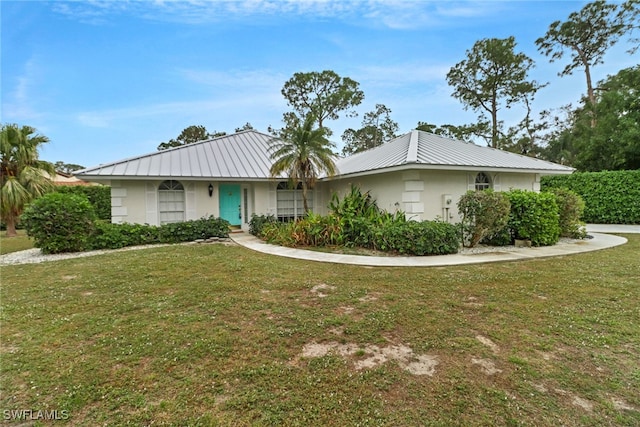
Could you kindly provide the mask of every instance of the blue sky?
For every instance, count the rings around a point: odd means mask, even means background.
[[[187,125],[203,125],[210,131],[231,131],[247,122],[265,133],[269,125],[280,128],[283,113],[290,110],[280,92],[285,82],[296,72],[331,70],[358,81],[366,99],[357,109],[359,116],[325,123],[334,131],[332,139],[341,148],[341,135],[345,128],[359,128],[363,115],[380,102],[390,108],[402,134],[411,130],[420,120],[440,125],[472,123],[476,115],[454,99],[444,77],[451,67],[465,58],[465,51],[481,38],[516,36],[517,48],[535,60],[536,66],[529,77],[550,84],[539,92],[534,105],[537,111],[577,102],[585,91],[584,73],[558,78],[562,63],[551,63],[538,53],[533,41],[544,34],[554,20],[563,20],[586,3],[582,1],[416,1],[404,0],[366,1],[330,0],[306,1],[268,0],[226,1],[1,1],[1,122],[32,126],[52,140],[41,153],[41,159],[91,166],[155,151],[159,143],[176,137]],[[605,63],[592,70],[596,81],[639,62],[627,53],[623,42],[606,54]],[[508,113],[518,118],[519,110]]]

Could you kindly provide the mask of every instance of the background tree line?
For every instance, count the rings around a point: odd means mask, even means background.
[[[464,108],[477,113],[477,121],[467,124],[434,124],[427,121],[418,121],[416,128],[446,137],[472,142],[484,141],[488,146],[572,166],[584,171],[631,169],[640,167],[640,115],[637,90],[640,79],[640,66],[627,68],[594,84],[592,76],[593,67],[603,63],[606,52],[621,40],[627,39],[633,47],[628,53],[635,54],[639,39],[632,36],[639,27],[639,0],[628,0],[619,4],[598,0],[587,4],[579,11],[571,13],[566,20],[553,22],[546,33],[536,40],[536,48],[552,62],[564,62],[564,68],[557,74],[564,77],[582,69],[585,76],[585,95],[575,107],[569,104],[535,114],[533,106],[537,93],[549,84],[531,79],[530,74],[535,66],[533,59],[517,49],[515,37],[479,39],[467,52],[464,59],[453,66],[445,77],[453,91],[451,95],[462,103]],[[269,127],[269,132],[284,141],[299,133],[309,116],[312,124],[322,131],[327,140],[334,135],[328,123],[342,116],[353,117],[358,115],[356,109],[366,98],[358,82],[348,77],[342,77],[330,69],[319,72],[295,73],[284,85],[281,92],[292,111],[283,113],[282,128]],[[397,136],[398,124],[391,117],[392,109],[378,102],[374,110],[365,113],[359,129],[345,129],[341,137],[343,145],[341,155],[349,155],[381,145]],[[176,139],[160,145],[159,150],[226,134],[221,132],[208,133],[203,126],[190,126]],[[521,118],[508,126],[503,119],[505,110],[520,111]],[[249,123],[238,130],[252,128]]]

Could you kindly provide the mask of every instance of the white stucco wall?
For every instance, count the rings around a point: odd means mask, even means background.
[[[475,177],[479,171],[468,172],[464,171],[415,170],[390,172],[381,174],[318,182],[314,191],[314,211],[326,215],[333,192],[337,192],[340,198],[349,192],[352,184],[359,187],[363,192],[369,191],[381,209],[391,212],[402,210],[409,219],[424,220],[444,219],[454,223],[460,221],[457,210],[457,202],[466,191],[474,188]],[[158,187],[163,180],[138,181],[134,180],[111,181],[112,223],[122,222],[158,225]],[[185,188],[185,219],[190,220],[211,216],[219,217],[219,182],[179,180]],[[252,214],[277,214],[276,190],[277,182],[273,181],[238,183],[241,187],[242,213],[242,227],[246,229]],[[540,175],[528,173],[500,173],[484,172],[489,176],[496,191],[507,191],[513,188],[540,191]],[[208,189],[210,182],[214,188],[213,196],[209,198]],[[451,204],[446,206],[444,195],[450,196]]]
[[[144,181],[111,181],[111,201],[112,223],[121,223],[125,222],[132,223],[140,223],[142,224],[146,222],[146,209],[145,198],[146,186]]]
[[[457,208],[457,203],[461,196],[467,191],[475,188],[475,177],[480,171],[472,171],[412,170],[414,171],[392,172],[375,175],[328,181],[322,183],[322,196],[327,202],[323,206],[327,205],[333,192],[337,192],[341,197],[350,190],[351,184],[358,186],[363,192],[368,191],[377,202],[379,207],[389,212],[394,212],[398,209],[404,211],[407,218],[420,221],[427,220],[441,219],[454,223],[460,221]],[[540,187],[538,175],[529,173],[497,173],[484,171],[491,179],[492,187],[497,191],[507,191],[513,188],[538,191]],[[446,204],[446,200],[450,200],[451,204]],[[321,213],[327,213],[325,208]]]
[[[158,188],[163,180],[140,181],[136,180],[111,181],[112,223],[133,223],[159,225],[158,204]],[[220,214],[219,195],[220,182],[178,180],[185,189],[185,220],[193,220],[210,216],[218,217]],[[248,223],[253,213],[262,214],[271,213],[271,204],[275,214],[275,187],[273,187],[273,194],[271,194],[271,184],[267,182],[251,182],[249,183],[234,183],[240,185],[242,205],[242,222],[243,228],[248,228]],[[209,183],[214,187],[213,196],[209,196]]]

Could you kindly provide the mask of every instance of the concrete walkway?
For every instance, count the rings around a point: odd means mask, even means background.
[[[509,247],[509,251],[497,247],[495,251],[471,254],[457,254],[438,256],[391,256],[385,257],[352,255],[328,253],[290,248],[268,244],[246,232],[229,235],[237,244],[258,252],[285,257],[314,261],[369,266],[399,267],[414,266],[443,266],[523,260],[543,257],[562,256],[604,249],[624,244],[628,241],[623,237],[603,233],[640,233],[640,226],[612,225],[587,225],[587,232],[594,238],[577,241],[573,243],[563,243],[548,247],[517,248]]]

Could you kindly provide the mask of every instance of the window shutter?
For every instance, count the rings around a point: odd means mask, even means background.
[[[195,187],[194,183],[190,183],[186,185],[185,200],[186,220],[194,220],[198,219],[196,216],[196,206]]]
[[[277,191],[276,191],[278,183],[274,182],[270,183],[269,182],[268,204],[269,214],[276,215],[277,215]]]
[[[467,190],[470,191],[475,191],[475,183],[476,175],[478,174],[472,173],[467,175],[468,177],[468,186]]]
[[[501,175],[497,174],[493,177],[493,190],[497,192],[500,192],[501,190],[501,183],[500,176]]]
[[[146,223],[153,225],[158,225],[158,209],[157,190],[156,186],[152,183],[146,183],[146,198]]]

